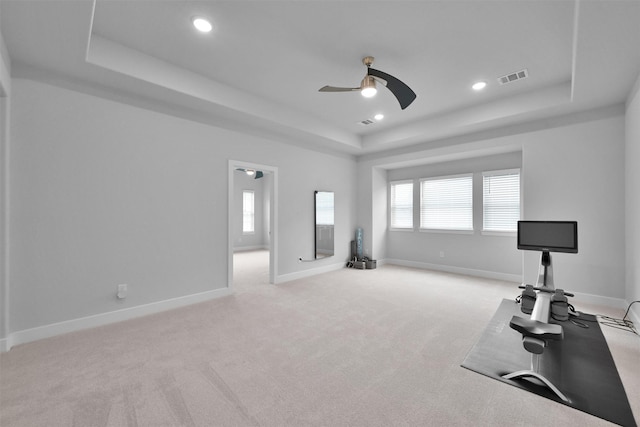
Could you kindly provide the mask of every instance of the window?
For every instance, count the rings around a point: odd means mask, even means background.
[[[413,181],[399,181],[390,183],[390,228],[409,229],[413,229]]]
[[[473,230],[473,176],[469,174],[455,176],[423,179],[421,183],[420,214],[420,229],[461,230]]]
[[[254,207],[254,192],[251,190],[243,190],[243,233],[254,233],[255,230],[254,227],[255,212]]]
[[[483,172],[483,230],[488,231],[506,231],[513,232],[517,231],[517,222],[520,218],[520,173],[519,169],[506,170],[487,172]]]

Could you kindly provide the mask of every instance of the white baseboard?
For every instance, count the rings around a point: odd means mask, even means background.
[[[95,315],[65,321],[24,330],[11,333],[6,339],[0,339],[0,351],[5,352],[10,350],[13,346],[59,335],[114,323],[181,307],[233,294],[229,288],[222,288],[195,294],[171,299]]]
[[[9,338],[4,338],[0,339],[0,353],[6,352],[9,351],[12,346],[12,343],[11,336],[7,337]]]
[[[275,284],[284,283],[290,281],[304,278],[327,272],[338,270],[346,266],[346,261],[339,263],[335,263],[319,267],[301,271],[282,275],[278,275],[275,279]]]
[[[522,276],[513,274],[503,273],[481,270],[444,265],[395,259],[384,259],[382,264],[393,264],[407,267],[432,270],[441,271],[451,273],[467,275],[491,279],[520,283],[522,282]]]
[[[574,297],[569,300],[570,303],[573,302],[591,304],[602,305],[602,306],[620,309],[626,309],[627,305],[624,299],[619,298],[615,298],[597,295],[582,293],[578,292],[574,292]],[[578,309],[576,306],[576,310]]]

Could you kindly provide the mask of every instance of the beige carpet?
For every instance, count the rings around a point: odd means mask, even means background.
[[[18,346],[1,356],[0,426],[318,426],[571,425],[588,426],[609,425],[605,421],[462,368],[460,364],[480,335],[503,298],[512,298],[519,292],[511,283],[391,266],[366,271],[346,269],[280,285],[267,285],[266,251],[237,254],[234,296],[151,316]],[[637,420],[640,413],[640,339],[627,332],[603,327]],[[577,309],[619,317],[624,313],[577,304]]]

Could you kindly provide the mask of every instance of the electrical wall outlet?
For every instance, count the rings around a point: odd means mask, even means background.
[[[444,251],[440,251],[439,255],[442,259],[443,257],[444,259],[445,255]]]
[[[117,297],[118,299],[122,299],[126,298],[127,294],[127,288],[128,288],[127,284],[119,284],[117,287]]]

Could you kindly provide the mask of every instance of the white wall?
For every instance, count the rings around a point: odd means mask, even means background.
[[[372,168],[371,171],[372,192],[371,197],[371,216],[372,232],[370,237],[371,247],[369,250],[365,250],[365,255],[370,254],[376,254],[370,259],[383,259],[387,258],[388,247],[386,237],[386,226],[388,222],[387,195],[387,185],[388,181],[387,170],[380,168]],[[367,241],[365,234],[365,242]]]
[[[626,298],[628,303],[640,300],[640,74],[635,85],[628,98],[626,107],[625,126],[625,162],[626,206],[625,210],[626,236]],[[636,324],[640,323],[640,304],[633,304],[632,311]]]
[[[11,62],[3,37],[0,31],[0,97],[8,96],[10,89],[11,84],[10,80]]]
[[[373,251],[373,241],[371,231],[379,229],[373,227],[372,220],[375,213],[375,206],[373,203],[372,197],[374,190],[374,177],[376,170],[362,167],[358,162],[357,175],[358,190],[356,194],[357,202],[357,221],[356,226],[351,232],[351,240],[355,240],[355,228],[359,227],[363,229],[363,255],[373,259],[380,259],[380,250]]]
[[[5,348],[5,339],[8,334],[8,311],[7,307],[8,301],[8,272],[9,268],[8,259],[8,229],[7,225],[8,217],[7,213],[8,209],[8,170],[9,140],[10,136],[9,129],[10,101],[11,85],[10,72],[11,66],[7,50],[1,32],[0,34],[0,352]]]
[[[518,281],[522,273],[521,253],[517,250],[515,233],[482,233],[483,212],[482,207],[482,171],[488,171],[521,168],[521,151],[478,157],[391,170],[387,172],[389,182],[412,179],[414,183],[414,231],[400,230],[387,230],[387,258],[410,265],[444,269],[445,270]],[[419,231],[419,191],[421,178],[455,175],[473,172],[474,232],[470,234],[431,232]]]
[[[346,262],[355,221],[355,161],[350,157],[308,152],[299,148],[180,119],[29,80],[15,79],[12,86],[11,193],[11,224],[10,317],[12,333],[83,318],[226,288],[228,275],[228,159],[271,165],[278,168],[279,239],[278,272],[282,279]],[[299,256],[309,257],[313,250],[313,191],[319,188],[336,192],[336,256],[316,263],[298,263]],[[129,284],[129,296],[124,300],[116,300],[116,284]]]
[[[273,188],[273,176],[271,173],[267,173],[261,178],[263,187],[262,206],[262,213],[263,211],[262,220],[262,241],[264,246],[268,249],[271,242],[271,224],[270,220],[271,216],[272,196]]]
[[[624,116],[609,118],[519,136],[523,144],[524,198],[523,220],[578,220],[578,254],[552,253],[556,287],[589,295],[598,295],[622,300],[625,296],[624,279]],[[526,283],[536,283],[540,254],[525,252],[524,275]]]
[[[574,219],[579,221],[579,254],[553,254],[556,286],[579,293],[581,298],[621,306],[625,297],[624,272],[625,266],[624,227],[624,119],[622,106],[613,106],[605,108],[505,129],[504,136],[493,137],[484,135],[473,142],[473,136],[466,136],[450,143],[425,144],[411,152],[403,152],[385,157],[368,156],[359,160],[359,176],[364,177],[375,167],[398,167],[403,164],[436,163],[458,159],[523,150],[521,181],[523,204],[522,219]],[[529,253],[521,262],[525,281],[535,281],[538,269],[538,253]],[[461,243],[455,235],[440,243],[446,252],[448,246],[457,251]],[[473,259],[460,260],[459,266],[472,265]],[[360,183],[360,191],[365,191],[370,187],[370,183]],[[412,252],[422,244],[414,242]],[[358,222],[365,223],[359,211]],[[365,229],[365,235],[378,232]]]

